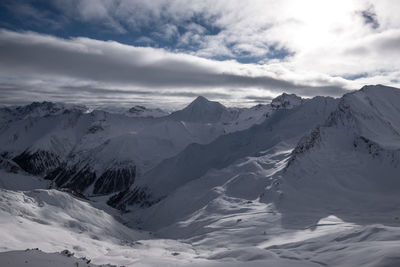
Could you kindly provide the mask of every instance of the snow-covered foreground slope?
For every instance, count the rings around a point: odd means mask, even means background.
[[[74,267],[78,266],[93,267],[98,265],[91,264],[89,260],[85,259],[80,259],[76,258],[72,255],[65,253],[53,253],[49,254],[38,250],[23,250],[25,251],[20,251],[0,252],[0,260],[1,266],[6,267],[18,267],[22,266],[39,267],[52,267],[57,266]]]
[[[12,191],[0,189],[0,251],[23,250],[30,248],[38,248],[46,253],[60,252],[66,249],[74,253],[77,258],[86,257],[96,264],[105,264],[109,263],[128,266],[157,266],[162,262],[177,262],[186,263],[196,255],[189,245],[177,241],[160,239],[154,240],[148,239],[152,236],[147,233],[133,230],[120,223],[109,214],[95,207],[96,203],[80,200],[66,193],[55,190]],[[0,254],[0,266],[8,266],[7,262],[13,261],[16,253]],[[40,258],[44,261],[61,259],[53,255],[46,256],[40,253]],[[181,256],[174,256],[178,251]]]
[[[63,249],[68,249],[72,245],[76,246],[75,250],[81,250],[83,254],[89,248],[88,243],[96,243],[95,240],[99,243],[107,243],[119,245],[126,243],[133,242],[138,239],[146,237],[146,235],[130,229],[117,222],[113,217],[105,212],[95,208],[89,203],[85,201],[77,199],[66,193],[55,190],[46,190],[38,189],[31,191],[12,191],[1,189],[0,194],[1,213],[0,220],[3,231],[1,232],[2,250],[15,249],[22,249],[34,247],[39,247],[47,251],[60,251]],[[12,241],[20,237],[24,236],[24,242],[20,244],[16,244]]]

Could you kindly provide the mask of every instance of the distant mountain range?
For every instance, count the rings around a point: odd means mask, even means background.
[[[136,106],[123,113],[111,113],[99,110],[90,111],[86,107],[47,102],[35,102],[26,106],[10,107],[0,109],[0,130],[1,154],[3,159],[18,164],[20,168],[29,173],[42,176],[52,181],[54,187],[69,188],[86,195],[106,194],[126,190],[134,183],[135,179],[145,173],[163,160],[179,153],[188,145],[194,143],[205,144],[224,134],[248,128],[263,121],[273,110],[278,108],[271,105],[259,106],[252,108],[230,109],[219,103],[210,101],[203,97],[198,97],[184,109],[169,114],[159,109],[147,109],[141,106]],[[275,100],[284,106],[289,96],[282,95],[282,99]]]

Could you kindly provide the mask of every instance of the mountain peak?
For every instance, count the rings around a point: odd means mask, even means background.
[[[366,85],[361,88],[360,91],[365,92],[392,92],[397,93],[399,89],[394,87],[386,86],[381,84],[377,84],[375,85]]]
[[[299,105],[303,102],[303,99],[300,97],[294,94],[292,94],[282,93],[282,94],[278,96],[271,101],[271,106],[276,109],[287,109],[292,108]]]
[[[193,102],[212,102],[210,101],[205,97],[200,95],[198,96],[197,97]]]
[[[199,96],[187,106],[183,109],[175,112],[170,115],[175,119],[183,121],[198,122],[215,122],[220,120],[223,116],[227,116],[229,112],[225,106],[220,103],[215,101],[211,101],[206,98],[202,96]]]
[[[202,106],[206,105],[210,105],[214,104],[223,105],[218,102],[208,100],[208,99],[203,96],[199,96],[195,98],[187,107],[195,105],[202,105]]]

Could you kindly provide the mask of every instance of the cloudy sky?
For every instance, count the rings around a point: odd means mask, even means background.
[[[129,106],[135,104],[154,106],[162,105],[168,109],[180,107],[198,95],[222,102],[227,105],[250,105],[267,102],[282,92],[294,93],[307,97],[318,95],[338,96],[367,84],[382,84],[400,87],[400,1],[396,0],[247,0],[207,0],[195,1],[173,0],[59,0],[37,1],[1,0],[0,8],[0,104],[20,104],[35,101],[51,100],[102,106]]]

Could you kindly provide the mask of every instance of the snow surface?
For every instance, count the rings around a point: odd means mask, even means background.
[[[0,262],[3,267],[18,267],[23,266],[42,267],[66,266],[70,267],[83,266],[87,267],[96,266],[84,259],[78,259],[72,256],[68,256],[61,253],[53,253],[49,254],[35,249],[33,250],[18,251],[0,252]]]
[[[337,99],[317,97],[307,101],[302,105],[292,109],[284,109],[275,112],[261,124],[245,130],[221,136],[211,143],[202,145],[198,144],[191,144],[176,156],[165,160],[138,180],[137,184],[132,185],[133,188],[140,187],[149,188],[150,192],[155,198],[164,196],[173,190],[189,181],[202,176],[209,170],[213,168],[221,168],[233,163],[233,162],[246,156],[257,154],[259,152],[270,148],[281,141],[291,142],[295,142],[302,136],[308,133],[308,131],[324,121],[337,106]]]
[[[0,168],[0,188],[11,190],[29,190],[47,188],[50,186],[50,181],[46,180],[42,178],[21,172],[17,173],[11,173],[4,170]]]
[[[162,198],[152,206],[128,205],[129,213],[121,213],[105,205],[106,196],[94,197],[87,200],[52,189],[31,190],[16,181],[8,190],[0,189],[0,251],[14,251],[0,254],[1,265],[17,258],[34,260],[35,256],[44,261],[59,260],[62,264],[65,256],[20,250],[37,247],[47,253],[59,252],[67,249],[73,252],[77,258],[86,257],[96,264],[111,264],[129,266],[376,266],[400,266],[400,236],[399,157],[400,90],[381,86],[369,86],[336,100],[331,98],[317,97],[306,101],[286,94],[273,104],[240,111],[209,103],[212,111],[234,119],[226,123],[200,123],[160,118],[160,124],[148,123],[154,119],[132,118],[132,124],[154,128],[142,135],[139,139],[159,134],[162,128],[168,134],[167,141],[185,130],[203,136],[204,125],[218,125],[226,131],[202,144],[187,144],[171,158],[163,160],[139,179],[138,183]],[[126,117],[98,111],[89,116],[97,117],[94,121],[106,129],[96,136],[81,138],[82,147],[95,147],[97,137],[106,140],[113,131],[106,128],[112,123],[119,132],[115,136],[118,141],[105,148],[111,159],[119,153],[129,155],[128,147],[134,146],[126,130],[133,126],[126,124]],[[252,114],[253,109],[258,109],[256,118],[240,131],[228,133],[227,128],[235,121],[246,121],[244,113]],[[37,179],[22,172],[10,173],[3,169],[3,179],[10,181]],[[195,110],[189,113],[199,115],[202,121],[208,114]],[[112,147],[116,148],[117,154],[112,154]],[[153,149],[162,145],[154,144]]]
[[[60,165],[64,168],[79,170],[89,169],[99,177],[106,171],[112,169],[117,165],[136,166],[136,175],[140,176],[154,167],[163,160],[176,155],[191,143],[207,144],[224,134],[246,129],[255,124],[262,123],[273,110],[270,105],[258,106],[248,109],[229,109],[218,103],[199,97],[184,109],[167,116],[157,116],[152,110],[141,107],[137,107],[125,114],[115,114],[100,110],[89,112],[83,108],[47,102],[31,104],[27,106],[0,109],[0,117],[6,118],[0,126],[0,153],[5,154],[9,160],[23,153],[30,154],[48,152],[53,158],[49,161],[41,155],[35,164],[46,167],[41,174],[45,175]],[[93,186],[81,192],[92,195]]]

